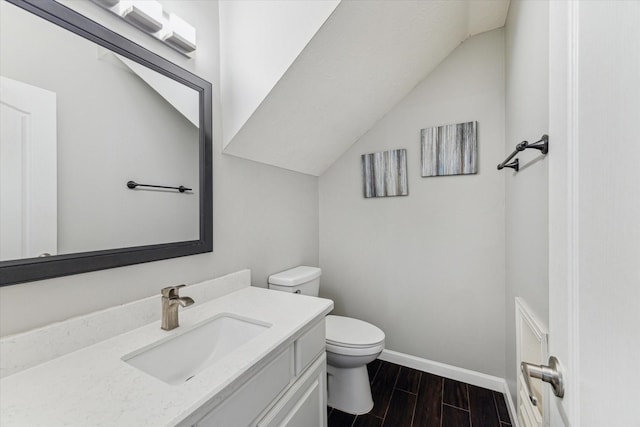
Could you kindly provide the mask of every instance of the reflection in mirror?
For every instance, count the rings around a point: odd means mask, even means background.
[[[54,2],[47,2],[48,13],[62,11],[65,17],[70,14],[87,29],[108,33],[121,42],[120,48],[144,51],[146,62],[120,49],[117,53],[22,8],[3,0],[0,4],[0,172],[0,261],[47,262],[69,254],[109,255],[109,250],[139,249],[171,243],[204,243],[203,229],[210,233],[210,225],[200,223],[205,205],[210,205],[210,195],[202,194],[203,173],[210,176],[210,163],[205,168],[201,155],[210,151],[210,119],[201,116],[210,106],[203,107],[202,92],[211,91],[209,84]],[[169,247],[163,245],[161,253],[144,255],[137,261],[120,257],[101,266],[77,268],[84,271],[202,252],[205,248],[183,249],[173,255]],[[186,192],[147,187],[127,188],[127,181],[164,186],[190,188]],[[178,70],[181,75],[155,71],[165,63]],[[40,6],[37,2],[11,0],[15,3]],[[62,270],[49,276],[69,274]],[[32,258],[47,256],[40,261]]]
[[[1,208],[0,260],[36,257],[45,253],[56,255],[199,239],[198,185],[199,93],[190,88],[6,2],[2,2],[0,12],[2,97]],[[151,184],[190,187],[190,192],[127,189],[128,180]]]

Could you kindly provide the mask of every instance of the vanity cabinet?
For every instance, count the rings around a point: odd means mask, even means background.
[[[189,419],[199,419],[193,426],[202,427],[240,427],[244,426],[261,427],[327,427],[326,404],[326,364],[325,341],[325,323],[324,318],[309,328],[299,337],[253,375],[231,395],[213,409],[206,412],[205,405],[201,409],[206,414],[199,416],[193,414]]]

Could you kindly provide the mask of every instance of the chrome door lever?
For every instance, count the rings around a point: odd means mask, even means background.
[[[541,379],[544,382],[551,384],[555,396],[562,398],[564,395],[564,382],[558,359],[554,356],[550,356],[548,363],[550,365],[536,365],[525,362],[522,362],[520,367],[523,374],[528,395],[533,405],[537,406],[538,401],[532,391],[529,377]]]

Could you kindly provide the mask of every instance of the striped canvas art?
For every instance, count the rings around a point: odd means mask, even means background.
[[[477,174],[477,140],[476,136],[477,122],[472,122],[462,123],[422,129],[421,134],[422,160],[422,177],[450,175]]]
[[[362,155],[362,167],[364,182],[364,198],[396,196],[408,196],[407,161],[406,149],[397,149],[388,151],[365,154]]]

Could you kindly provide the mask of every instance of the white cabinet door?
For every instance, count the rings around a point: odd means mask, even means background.
[[[291,388],[262,420],[258,422],[257,427],[326,427],[327,423],[326,410],[326,355],[323,353]]]

